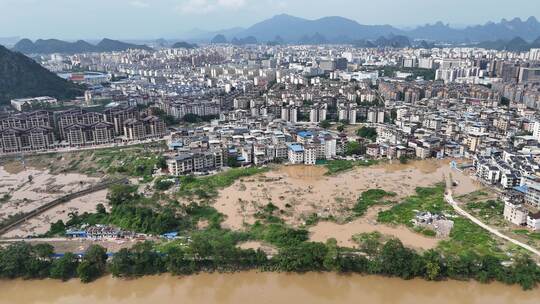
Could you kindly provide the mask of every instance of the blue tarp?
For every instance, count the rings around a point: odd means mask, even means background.
[[[178,232],[168,232],[170,233],[166,233],[162,235],[162,237],[170,239],[176,238],[178,236]]]
[[[519,192],[526,193],[528,192],[528,186],[518,186],[514,187],[514,191],[515,190]]]

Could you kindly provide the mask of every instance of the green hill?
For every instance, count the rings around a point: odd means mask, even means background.
[[[50,96],[61,100],[68,99],[83,95],[85,89],[78,85],[63,79],[43,67],[33,60],[20,53],[10,51],[4,47],[0,45],[0,104],[5,104],[9,103],[11,99],[20,98],[42,96]]]

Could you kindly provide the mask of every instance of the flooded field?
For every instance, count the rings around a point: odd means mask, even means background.
[[[255,220],[254,215],[270,202],[283,211],[282,217],[290,224],[297,226],[303,223],[308,216],[315,213],[322,217],[333,217],[339,220],[348,216],[348,211],[355,203],[361,192],[371,189],[376,188],[394,192],[398,194],[397,200],[410,195],[414,193],[416,187],[423,186],[431,186],[439,182],[443,182],[443,176],[451,172],[453,177],[459,184],[454,190],[456,194],[465,194],[479,189],[481,186],[467,176],[449,167],[449,161],[426,160],[424,161],[414,161],[407,164],[384,164],[366,168],[361,167],[335,176],[325,176],[326,171],[325,167],[305,166],[284,166],[276,170],[239,181],[229,188],[222,190],[214,206],[219,211],[227,216],[224,225],[232,229],[241,229],[245,223],[252,224]]]
[[[377,213],[383,208],[372,208],[365,216],[348,223],[342,225],[331,222],[321,222],[309,229],[310,235],[310,240],[318,242],[325,242],[330,238],[335,238],[340,246],[355,248],[358,245],[351,239],[354,235],[362,233],[369,233],[377,231],[384,235],[400,239],[403,244],[408,247],[423,250],[431,249],[436,247],[439,239],[432,237],[423,236],[404,227],[392,227],[385,225],[376,223]]]
[[[66,303],[91,304],[98,303],[103,304],[176,303],[205,304],[262,303],[260,304],[303,303],[319,304],[326,303],[414,304],[423,303],[456,304],[511,304],[515,303],[524,304],[538,303],[540,296],[540,290],[522,291],[518,286],[506,286],[498,283],[486,285],[474,282],[428,282],[420,280],[412,280],[408,281],[375,276],[343,275],[328,273],[319,273],[295,274],[246,272],[233,274],[203,274],[180,278],[168,276],[147,277],[134,280],[123,280],[107,277],[90,284],[82,284],[75,280],[64,283],[50,280],[38,281],[0,281],[0,304],[61,304]]]
[[[85,189],[99,182],[100,178],[90,177],[82,174],[72,173],[55,175],[46,170],[30,168],[14,168],[12,164],[5,168],[0,166],[0,198],[4,198],[0,202],[0,221],[18,213],[26,213],[67,194]],[[38,217],[30,221],[18,229],[8,235],[11,236],[24,236],[42,233],[48,230],[51,222],[54,222],[60,219],[67,220],[69,212],[78,210],[81,212],[95,210],[96,204],[105,202],[106,191],[101,191],[74,200],[70,202],[57,207]]]
[[[109,190],[101,190],[82,197],[76,198],[70,201],[55,207],[34,218],[27,221],[23,224],[1,236],[7,238],[17,238],[35,235],[39,235],[47,232],[50,228],[50,224],[57,222],[59,220],[66,222],[69,218],[69,214],[73,212],[77,212],[80,214],[87,212],[91,213],[96,211],[96,206],[100,203],[107,207],[107,201],[106,197]]]

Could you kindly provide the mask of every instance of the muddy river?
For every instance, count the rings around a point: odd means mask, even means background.
[[[469,303],[504,304],[518,303],[522,304],[539,303],[540,289],[525,292],[516,286],[506,286],[498,283],[486,285],[473,282],[428,282],[420,280],[407,281],[374,276],[323,274],[310,273],[301,275],[290,274],[244,272],[235,274],[204,274],[180,278],[165,275],[134,280],[121,280],[108,277],[86,285],[75,280],[64,283],[50,280],[38,281],[0,281],[0,303],[18,304],[35,303],[76,303],[80,304],[109,303],[127,303],[131,304],[154,303],[226,304],[247,303],[297,303],[368,303],[372,304],[391,303],[412,303],[465,304]]]

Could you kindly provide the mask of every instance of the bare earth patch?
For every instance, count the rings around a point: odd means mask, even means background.
[[[238,247],[245,250],[250,249],[256,250],[260,249],[261,250],[268,255],[274,255],[278,253],[278,249],[275,247],[266,243],[258,241],[250,241],[239,244]]]

